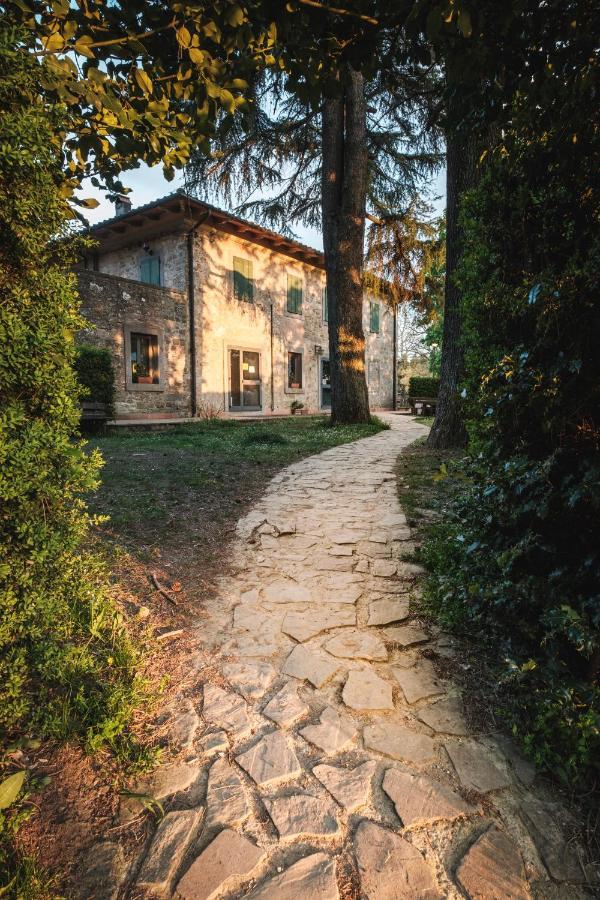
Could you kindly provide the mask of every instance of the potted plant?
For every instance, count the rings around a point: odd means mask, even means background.
[[[293,415],[304,408],[304,404],[298,400],[293,400],[290,405],[291,413]]]

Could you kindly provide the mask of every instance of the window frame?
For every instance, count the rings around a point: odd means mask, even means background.
[[[287,372],[285,382],[285,392],[288,393],[295,394],[304,393],[305,376],[304,365],[304,350],[302,349],[292,348],[287,350],[287,355],[286,359],[287,365]],[[290,356],[295,355],[300,357],[300,364],[301,374],[300,387],[293,387],[290,383]]]
[[[286,274],[287,279],[286,288],[286,314],[289,315],[301,317],[303,314],[304,292],[304,281],[303,276],[293,272],[288,271]],[[290,309],[290,290],[296,290],[297,288],[291,287],[290,282],[291,279],[296,279],[300,284],[300,298],[299,311],[298,308]]]
[[[232,257],[232,298],[240,302],[254,303],[254,285],[253,260],[246,257],[233,254]],[[236,288],[236,275],[244,278],[249,288],[249,294],[245,293],[238,294]],[[246,264],[249,269],[249,275],[245,275],[236,269],[236,262],[240,262]]]
[[[376,301],[370,300],[369,313],[369,329],[370,333],[375,334],[380,334],[381,330],[381,304]],[[376,309],[377,313],[377,326],[375,329],[373,326],[373,314]]]
[[[322,288],[322,320],[324,324],[329,324],[329,310],[327,288],[327,283]]]
[[[144,284],[161,287],[163,279],[162,262],[159,254],[154,254],[150,255],[147,255],[141,258],[139,262],[139,281]],[[142,277],[142,266],[146,263],[151,263],[154,262],[158,264],[158,282],[145,280]]]
[[[125,372],[125,385],[127,391],[163,392],[166,388],[165,381],[165,366],[164,331],[153,322],[128,322],[124,327],[124,350]],[[141,334],[157,339],[158,349],[158,384],[133,383],[131,364],[131,334]]]

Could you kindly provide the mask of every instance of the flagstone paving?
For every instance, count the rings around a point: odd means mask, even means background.
[[[258,506],[239,522],[231,561],[233,574],[225,576],[202,624],[202,638],[214,677],[171,713],[174,743],[180,747],[178,760],[157,771],[145,790],[161,798],[167,813],[140,857],[131,863],[126,883],[130,898],[149,896],[269,900],[381,900],[403,898],[485,898],[578,897],[585,877],[571,846],[562,836],[554,809],[540,799],[534,775],[507,738],[469,734],[464,712],[467,699],[439,674],[434,661],[453,655],[456,643],[417,620],[413,603],[421,568],[402,559],[413,551],[411,532],[397,498],[395,468],[399,451],[426,431],[408,417],[390,416],[391,430],[295,463],[275,476]],[[116,843],[98,851],[105,870],[115,871]]]

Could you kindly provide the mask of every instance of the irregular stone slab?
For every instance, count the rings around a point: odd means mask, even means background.
[[[385,625],[392,622],[399,621],[407,618],[409,614],[409,600],[407,596],[400,599],[395,599],[391,597],[385,597],[380,599],[371,601],[369,605],[369,616],[367,624],[370,626]]]
[[[262,589],[263,599],[270,602],[281,603],[312,602],[313,598],[312,594],[309,588],[291,580],[287,579],[273,582]]]
[[[523,860],[515,844],[499,829],[492,826],[469,849],[459,864],[456,874],[456,881],[470,900],[488,900],[492,897],[496,900],[529,900],[530,894],[525,877]]]
[[[523,756],[517,748],[515,744],[507,735],[497,734],[492,740],[502,753],[508,760],[521,783],[526,786],[530,786],[534,782],[536,775],[536,770],[535,765]]]
[[[467,789],[482,793],[507,787],[511,784],[511,779],[500,770],[494,763],[489,750],[473,740],[462,743],[456,743],[446,742],[444,746],[453,764],[462,785]]]
[[[375,542],[371,540],[359,542],[356,549],[358,554],[373,559],[389,559],[391,555],[391,547],[386,542],[387,538],[382,542]]]
[[[282,631],[301,643],[308,640],[321,632],[332,628],[351,625],[356,625],[356,610],[347,606],[340,606],[331,610],[313,610],[291,611],[287,613],[281,627]]]
[[[296,687],[292,683],[288,683],[270,700],[263,710],[263,714],[283,727],[289,727],[299,719],[308,714],[309,708],[298,696]]]
[[[186,790],[196,782],[200,773],[199,765],[179,763],[167,766],[160,767],[154,772],[148,781],[144,781],[143,786],[136,788],[135,793],[147,793],[155,799],[161,800]]]
[[[170,893],[171,885],[188,847],[196,835],[205,811],[201,808],[168,813],[160,822],[142,866],[136,882],[136,887],[159,893]]]
[[[351,557],[324,555],[314,559],[311,563],[311,568],[318,571],[347,572],[351,572],[356,561]]]
[[[323,853],[315,853],[300,860],[282,873],[269,879],[249,895],[248,900],[310,900],[338,900],[339,896],[333,860]]]
[[[294,778],[300,775],[302,771],[294,750],[290,746],[284,735],[280,732],[275,732],[265,736],[254,745],[251,749],[236,757],[238,764],[247,771],[257,784],[262,785],[272,784],[280,781]]]
[[[208,754],[214,754],[220,752],[226,752],[229,748],[229,741],[226,732],[222,730],[217,730],[219,731],[210,732],[204,735],[200,742],[203,751]]]
[[[226,828],[215,838],[197,858],[177,885],[177,894],[185,900],[210,900],[232,883],[234,877],[248,875],[266,856],[266,852],[242,836]]]
[[[259,600],[259,593],[258,589],[254,588],[244,592],[240,594],[240,598],[242,605],[247,606],[254,604],[255,606]]]
[[[319,765],[313,768],[313,773],[331,794],[338,803],[350,812],[360,808],[368,803],[370,798],[372,778],[377,768],[377,763],[371,760],[350,770],[326,765]]]
[[[243,781],[239,773],[225,756],[215,761],[211,767],[209,772],[206,801],[206,827],[210,828],[217,824],[222,825],[235,826],[243,823],[250,816],[250,807]]]
[[[306,739],[327,753],[334,753],[339,751],[352,741],[356,735],[357,731],[355,723],[346,716],[340,715],[333,707],[328,707],[321,713],[319,725],[310,725],[301,730],[300,734]]]
[[[397,595],[407,595],[411,590],[411,586],[409,583],[390,579],[382,579],[373,577],[368,580],[366,586],[367,590],[374,592],[379,596],[386,594]]]
[[[428,736],[391,722],[382,722],[377,724],[366,726],[363,731],[363,739],[365,747],[399,760],[405,760],[418,764],[422,764],[432,761],[435,757],[435,745],[433,740]]]
[[[403,647],[408,647],[429,641],[429,635],[420,627],[413,625],[405,625],[385,629],[385,638],[398,644]]]
[[[334,586],[326,584],[319,584],[313,592],[325,603],[348,604],[355,604],[358,599],[362,596],[363,590],[359,584],[343,584],[339,586]]]
[[[338,834],[339,830],[336,812],[336,808],[333,803],[322,798],[303,793],[277,798],[272,800],[264,799],[264,803],[279,834],[280,838],[294,838],[302,836],[317,836]]]
[[[398,564],[398,573],[401,578],[414,578],[426,574],[426,569],[419,565],[412,563],[402,562]]]
[[[127,873],[127,869],[122,848],[118,844],[110,842],[100,842],[92,846],[86,854],[85,869],[78,878],[76,897],[80,900],[87,900],[92,897],[96,900],[117,900],[121,892],[121,887]]]
[[[218,686],[211,684],[204,684],[204,696],[203,715],[206,721],[216,725],[228,732],[235,733],[239,738],[249,734],[251,727],[247,704],[244,699],[237,694],[227,692]]]
[[[269,663],[249,663],[233,662],[223,665],[222,670],[223,674],[240,692],[248,700],[260,699],[267,690],[277,674],[274,668]]]
[[[463,815],[469,815],[476,810],[447,786],[425,776],[414,776],[390,767],[385,773],[382,787],[394,804],[398,815],[404,827],[430,822],[439,819],[454,819]]]
[[[433,872],[417,848],[400,836],[388,829],[368,821],[364,821],[359,824],[355,837],[355,847],[362,892],[361,896],[367,900],[435,900],[443,896],[436,884]]]
[[[330,555],[334,556],[349,557],[353,555],[353,550],[351,544],[342,544],[338,545],[334,544],[328,551]]]
[[[393,673],[401,687],[406,700],[409,704],[413,704],[423,699],[441,695],[445,693],[445,688],[438,680],[432,663],[427,660],[420,660],[414,667],[406,668],[392,668]]]
[[[344,703],[352,709],[364,710],[393,709],[392,690],[391,685],[378,676],[374,671],[365,668],[351,671],[344,687],[342,696]]]
[[[455,698],[449,698],[418,710],[418,718],[436,732],[461,736],[468,735],[468,728],[464,719],[462,702]]]
[[[358,573],[365,573],[369,572],[369,563],[367,559],[360,559],[356,565],[354,571]]]
[[[396,561],[381,559],[374,559],[371,565],[371,574],[376,577],[389,578],[396,574],[397,569],[397,565]]]
[[[575,850],[571,843],[567,842],[559,824],[561,813],[560,807],[542,803],[532,798],[523,803],[520,808],[519,812],[540,856],[550,875],[555,881],[562,882],[584,880],[584,875]]]
[[[336,544],[353,544],[358,542],[364,536],[364,532],[358,530],[344,529],[336,531],[330,532],[326,535],[330,540]]]
[[[385,544],[389,541],[389,536],[388,531],[382,531],[373,530],[369,535],[368,541],[381,544]]]
[[[352,630],[337,634],[323,646],[326,651],[336,657],[385,661],[389,657],[383,642],[376,633],[365,631]]]
[[[233,628],[239,630],[245,630],[253,632],[257,629],[269,628],[272,624],[272,619],[266,612],[255,605],[242,603],[235,607],[233,617]]]
[[[302,680],[307,679],[318,689],[337,672],[341,665],[321,651],[309,649],[298,643],[286,659],[282,672],[286,674]]]
[[[180,709],[169,724],[169,736],[174,743],[181,747],[190,747],[193,743],[200,723],[200,719],[191,700],[185,699],[180,702]]]

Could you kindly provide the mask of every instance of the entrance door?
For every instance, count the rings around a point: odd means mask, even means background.
[[[330,363],[328,359],[321,358],[320,363],[320,390],[321,408],[326,409],[331,409],[331,388],[330,367]]]
[[[262,409],[260,365],[260,356],[259,352],[237,349],[229,351],[230,390],[229,401],[229,408],[233,411],[257,411]]]

